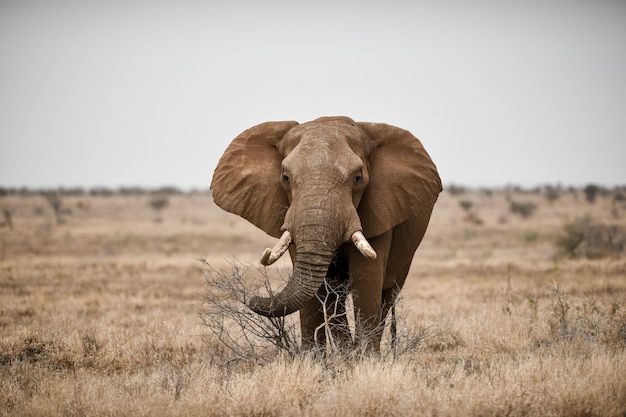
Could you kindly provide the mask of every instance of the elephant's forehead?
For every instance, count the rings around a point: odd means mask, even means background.
[[[334,137],[330,131],[328,135],[318,136],[302,136],[298,144],[293,150],[290,155],[292,158],[296,158],[306,165],[319,165],[328,164],[333,165],[339,162],[348,161],[351,159],[359,159],[345,140],[341,140],[340,136]]]
[[[334,123],[317,123],[313,122],[298,126],[290,131],[285,137],[282,144],[283,155],[287,155],[295,150],[305,153],[311,157],[317,156],[325,156],[336,158],[346,154],[355,153],[362,157],[361,151],[364,147],[364,139],[362,131],[356,126],[344,123],[332,122]]]
[[[283,161],[283,167],[295,175],[304,175],[309,178],[313,178],[312,174],[317,173],[319,178],[333,176],[345,177],[349,175],[354,171],[362,168],[363,163],[360,157],[356,155],[344,141],[335,141],[343,143],[318,142],[304,138],[299,144]]]

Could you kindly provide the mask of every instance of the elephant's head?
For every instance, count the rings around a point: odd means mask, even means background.
[[[262,255],[262,264],[270,264],[283,254],[290,244],[295,245],[295,257],[292,275],[285,287],[272,298],[253,297],[249,306],[257,313],[270,316],[281,316],[297,311],[313,298],[323,282],[334,253],[341,244],[352,240],[364,256],[374,259],[377,255],[365,239],[379,235],[410,218],[431,211],[441,189],[441,183],[435,166],[419,141],[407,131],[390,125],[374,123],[356,123],[347,117],[325,117],[301,125],[296,122],[267,122],[248,129],[235,138],[225,152],[215,170],[211,187],[216,204],[227,211],[240,215],[269,234],[280,239],[276,246]]]

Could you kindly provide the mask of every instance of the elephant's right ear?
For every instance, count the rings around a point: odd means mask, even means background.
[[[242,217],[272,236],[279,237],[289,203],[280,183],[281,167],[282,158],[277,149],[277,143],[288,131],[299,124],[293,120],[283,122],[267,122],[253,127],[243,132],[233,140],[222,156],[214,172],[211,187],[213,198],[216,204],[223,209]]]

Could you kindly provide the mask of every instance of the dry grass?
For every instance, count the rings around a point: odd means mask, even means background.
[[[211,334],[201,320],[207,288],[200,258],[206,259],[215,269],[229,271],[231,259],[257,264],[260,251],[274,241],[243,221],[216,208],[207,195],[171,195],[156,219],[149,196],[63,196],[64,224],[57,224],[54,212],[42,197],[0,196],[0,208],[10,210],[12,227],[0,227],[0,415],[20,416],[197,415],[305,416],[376,415],[450,415],[625,416],[626,410],[626,255],[621,251],[599,259],[561,258],[554,243],[568,221],[589,215],[596,223],[625,226],[626,207],[602,195],[591,205],[581,192],[550,200],[539,194],[473,191],[458,195],[443,194],[404,291],[401,309],[404,353],[395,357],[387,351],[379,358],[341,359],[270,353],[271,359],[261,365],[240,360]],[[536,211],[526,219],[509,212],[510,199],[535,203]],[[482,222],[469,222],[459,200],[472,201],[472,211]],[[280,260],[279,268],[288,268],[288,261]]]

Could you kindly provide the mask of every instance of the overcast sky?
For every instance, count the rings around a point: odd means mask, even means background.
[[[421,139],[438,167],[444,183],[481,186],[560,184],[583,185],[591,182],[607,185],[626,184],[626,1],[564,1],[284,1],[60,1],[0,0],[0,186],[54,187],[59,186],[162,186],[208,188],[217,161],[231,139],[250,126],[269,120],[295,120],[303,122],[325,115],[347,115],[358,121],[384,122],[405,128]]]

